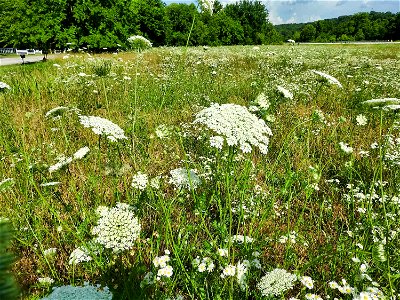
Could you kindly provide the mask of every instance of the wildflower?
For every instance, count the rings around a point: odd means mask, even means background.
[[[218,149],[222,150],[224,142],[224,138],[221,136],[212,136],[214,137],[210,137],[210,146]]]
[[[313,289],[314,285],[314,283],[311,277],[307,276],[302,276],[300,280],[303,285],[309,289]]]
[[[214,4],[215,0],[200,0],[199,3],[202,9],[202,11],[207,11],[212,15],[214,7]]]
[[[149,183],[151,188],[158,190],[160,187],[160,182],[161,176],[157,176],[153,178],[151,178]]]
[[[139,237],[141,226],[138,219],[134,214],[133,209],[130,205],[122,203],[117,203],[115,207],[111,208],[100,206],[97,210],[97,212],[100,217],[96,226],[92,229],[92,233],[97,236],[94,240],[98,243],[101,244],[106,248],[112,249],[115,252],[126,250],[132,248],[136,239]]]
[[[330,283],[329,281],[329,285],[331,289],[338,289],[339,288],[339,284],[335,281],[331,281]]]
[[[55,255],[57,251],[57,248],[51,248],[44,250],[43,254],[45,255],[43,256],[50,257],[51,257]]]
[[[289,91],[283,87],[281,86],[277,86],[278,91],[283,94],[284,97],[291,100],[293,99],[293,94]]]
[[[38,280],[39,283],[43,285],[52,285],[50,284],[54,283],[54,279],[53,279],[49,277],[43,277],[45,278],[39,277]]]
[[[201,184],[201,180],[194,170],[193,169],[187,170],[183,168],[176,168],[178,169],[171,170],[170,173],[171,177],[169,181],[169,183],[175,186],[176,188],[181,189],[195,189]]]
[[[58,157],[58,162],[55,164],[49,167],[48,171],[51,173],[55,171],[59,170],[64,167],[71,163],[73,159],[72,157],[66,157],[62,155],[63,156]]]
[[[133,49],[140,51],[147,49],[152,47],[152,43],[149,40],[142,36],[138,35],[133,35],[135,36],[130,36],[127,40],[130,44]]]
[[[326,79],[329,83],[339,86],[341,89],[342,87],[342,86],[340,82],[335,78],[332,76],[327,74],[320,71],[314,70],[312,70],[310,71],[321,76]]]
[[[400,99],[396,98],[381,98],[377,99],[372,99],[362,102],[363,105],[372,106],[378,106],[395,105],[400,104]]]
[[[79,247],[78,247],[70,254],[69,259],[69,264],[77,264],[83,262],[87,262],[92,260],[92,257],[87,253],[87,249]]]
[[[219,248],[217,252],[218,252],[218,254],[222,257],[227,257],[228,255],[228,250],[226,249]]]
[[[169,255],[164,255],[162,256],[156,257],[153,261],[154,266],[156,267],[165,268],[170,260],[170,259]]]
[[[236,266],[230,264],[226,266],[223,270],[221,276],[221,278],[230,277],[231,275],[231,277],[235,276],[236,272]]]
[[[155,130],[155,132],[158,138],[163,139],[168,138],[172,135],[173,131],[173,127],[172,126],[168,126],[164,124],[160,124]]]
[[[367,264],[364,263],[360,265],[360,271],[361,273],[365,273],[366,272],[368,267]]]
[[[0,91],[7,90],[5,89],[11,90],[11,87],[7,84],[3,82],[0,81]]]
[[[55,186],[61,184],[61,182],[56,181],[54,182],[49,182],[40,184],[41,187]]]
[[[269,108],[270,104],[270,103],[267,98],[265,94],[263,93],[261,93],[256,97],[255,102],[262,110],[267,110]]]
[[[367,119],[364,115],[360,114],[358,116],[357,114],[356,121],[357,125],[360,126],[365,126],[367,123]]]
[[[147,175],[140,172],[139,172],[133,176],[132,183],[132,187],[138,189],[142,191],[146,189],[148,182],[148,177]]]
[[[50,295],[40,300],[61,300],[82,299],[105,300],[111,300],[113,296],[111,292],[109,291],[108,287],[101,288],[99,285],[95,286],[91,285],[85,281],[84,286],[75,286],[67,285],[59,287],[55,287]]]
[[[306,299],[309,300],[322,300],[322,298],[318,295],[309,293],[308,292],[305,296]]]
[[[236,242],[240,244],[245,243],[251,243],[253,242],[253,238],[249,237],[250,236],[237,235],[233,235],[230,239],[232,242]],[[226,240],[227,242],[228,240],[228,239]]]
[[[265,124],[264,120],[259,119],[248,111],[246,107],[234,104],[213,104],[211,107],[204,109],[197,114],[194,123],[197,124],[202,124],[225,138],[229,146],[238,146],[243,152],[247,152],[251,151],[251,146],[255,146],[258,147],[261,153],[266,154],[268,150],[269,137],[272,133],[269,127]]]
[[[239,262],[237,263],[236,268],[236,278],[239,285],[242,290],[244,290],[246,287],[246,281],[245,283],[246,278],[246,274],[248,270],[249,264],[249,262],[247,261],[243,261],[243,263]]]
[[[46,112],[45,117],[47,118],[52,117],[54,119],[60,116],[66,112],[71,110],[71,108],[63,106],[58,106]]]
[[[112,141],[116,141],[120,139],[127,139],[123,130],[119,126],[108,120],[100,117],[94,116],[79,116],[80,122],[85,128],[91,128],[94,133],[98,135],[104,135]]]
[[[339,147],[340,145],[341,150],[347,154],[349,154],[353,152],[353,148],[348,145],[348,144],[343,142],[339,142]]]
[[[173,274],[173,270],[172,266],[168,265],[166,265],[166,266],[158,270],[157,276],[159,277],[163,277],[162,276],[170,278]]]
[[[81,159],[85,157],[90,150],[89,147],[85,146],[86,147],[83,147],[76,151],[73,155],[73,159]]]
[[[257,286],[263,296],[279,296],[288,290],[293,288],[294,284],[297,280],[297,276],[288,272],[283,269],[276,268],[265,275],[261,279]]]

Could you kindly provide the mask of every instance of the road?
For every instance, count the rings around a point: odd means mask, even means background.
[[[10,65],[17,64],[22,64],[22,60],[20,57],[14,56],[12,57],[0,57],[0,66]],[[26,55],[24,61],[25,63],[29,63],[38,62],[43,60],[43,55],[38,55],[40,54],[36,55]]]

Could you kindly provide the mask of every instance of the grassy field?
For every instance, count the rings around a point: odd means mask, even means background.
[[[79,295],[72,299],[103,299],[126,299],[398,299],[400,295],[400,124],[397,112],[400,102],[400,45],[285,45],[279,46],[208,48],[157,48],[138,53],[92,56],[86,54],[72,55],[45,63],[0,67],[0,81],[7,84],[0,92],[0,218],[14,229],[14,238],[9,249],[16,255],[12,271],[19,286],[22,299],[49,299],[61,299],[70,292]]]

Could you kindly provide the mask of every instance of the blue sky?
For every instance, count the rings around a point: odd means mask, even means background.
[[[350,15],[359,12],[368,12],[370,11],[385,12],[389,11],[395,13],[400,12],[400,0],[327,0],[260,0],[267,6],[269,13],[269,19],[273,24],[296,23],[301,23],[324,19],[333,18],[344,15]],[[184,3],[190,3],[196,1],[186,0],[163,0],[168,4],[173,2]],[[235,2],[237,0],[218,0],[224,4]]]

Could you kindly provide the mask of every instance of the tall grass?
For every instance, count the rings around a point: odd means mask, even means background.
[[[70,284],[81,286],[84,281],[109,287],[116,299],[264,299],[260,285],[261,278],[278,267],[299,276],[294,286],[276,297],[307,299],[314,297],[351,299],[367,295],[382,298],[375,288],[388,297],[399,296],[399,173],[400,145],[396,111],[388,111],[362,106],[363,101],[376,98],[400,98],[399,73],[397,45],[355,46],[277,46],[212,48],[166,48],[90,58],[79,55],[40,64],[0,67],[0,80],[10,85],[12,90],[0,92],[0,179],[13,178],[12,185],[6,183],[0,192],[1,216],[9,219],[17,235],[11,249],[17,257],[13,271],[22,290],[22,299],[35,299],[49,295],[51,287]],[[233,103],[247,107],[271,128],[273,135],[270,139],[268,154],[264,155],[254,146],[249,154],[225,143],[221,150],[210,146],[209,138],[216,133],[193,123],[198,112],[212,104]],[[99,222],[98,207],[115,207],[117,203],[130,204],[141,225],[141,233],[128,250],[117,252],[95,242],[92,229]],[[79,115],[94,115],[108,119],[122,128],[127,138],[114,142],[80,125]],[[91,150],[84,158],[74,160],[57,171],[49,172],[49,166],[56,164],[62,154],[68,158],[85,145]],[[178,168],[186,170],[182,176],[195,172],[201,181],[189,176],[187,188],[179,188],[169,172]],[[78,247],[86,251],[91,261],[70,264],[70,254]],[[154,260],[167,255],[174,273],[166,277]],[[343,89],[312,73],[313,69],[332,75],[342,83]],[[140,172],[149,176],[141,188],[132,187],[132,180]],[[45,117],[47,111],[59,106],[70,108],[56,117]],[[310,276],[314,282],[311,290],[301,283],[302,276]],[[292,92],[293,99],[285,98],[277,88],[278,84]],[[367,119],[367,125],[357,125],[356,117],[362,113]],[[268,105],[263,107],[255,101],[262,92]],[[347,153],[340,148],[339,142],[347,143],[354,150]],[[334,280],[342,288],[351,287],[350,293],[332,288]],[[49,248],[56,248],[55,254],[49,254]],[[228,271],[235,267],[236,271],[230,276]],[[237,271],[245,269],[243,278]]]

